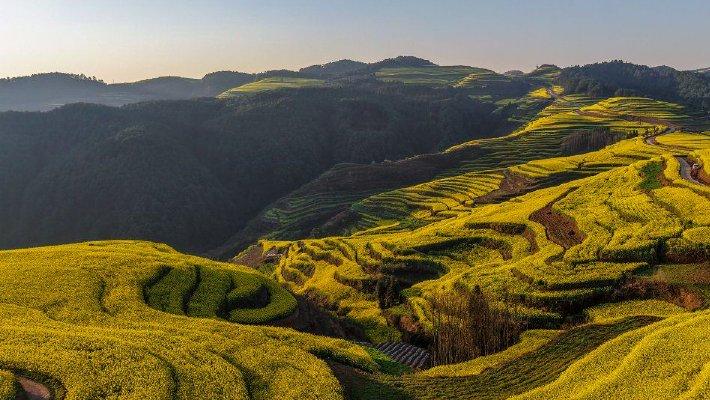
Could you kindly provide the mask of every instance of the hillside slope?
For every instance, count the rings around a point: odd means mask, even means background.
[[[232,276],[232,289],[227,295],[231,302],[233,321],[267,321],[282,313],[289,313],[288,293],[279,288],[269,294],[264,305],[259,303],[252,286],[265,284],[278,288],[253,270],[181,254],[164,245],[145,242],[93,242],[81,244],[0,252],[0,270],[3,276],[0,289],[0,365],[7,371],[45,382],[58,398],[77,399],[115,398],[126,399],[341,399],[341,388],[323,359],[330,359],[372,370],[378,366],[363,348],[344,341],[301,334],[289,329],[242,325],[215,318],[192,318],[196,309],[208,310],[219,304],[218,289],[220,281],[209,277]],[[159,303],[171,308],[172,314],[149,307],[149,302]],[[160,277],[173,281],[161,286]]]
[[[227,100],[156,102],[114,108],[87,104],[62,107],[49,113],[1,113],[0,121],[0,247],[98,238],[148,237],[198,252],[213,248],[238,231],[219,252],[235,257],[226,264],[180,253],[167,245],[141,241],[105,241],[0,251],[0,400],[17,400],[28,380],[59,399],[461,399],[699,399],[708,397],[710,304],[710,135],[707,119],[693,99],[681,104],[638,95],[610,96],[555,85],[567,70],[544,64],[531,73],[502,75],[468,67],[439,67],[425,60],[403,57],[365,66],[349,62],[310,69],[324,81],[356,67],[367,84],[299,88],[300,76],[278,70]],[[502,94],[500,87],[523,83],[525,91]]]
[[[383,92],[356,89],[334,88],[268,92],[231,101],[207,100],[145,103],[118,108],[81,104],[68,106],[46,113],[0,113],[0,226],[0,248],[18,247],[96,239],[136,238],[154,240],[192,251],[204,251],[222,244],[267,204],[301,186],[338,163],[369,163],[430,152],[485,134],[501,120],[490,105],[430,89],[418,90],[415,98],[404,88]]]
[[[653,135],[687,119],[681,108],[673,104],[638,98],[634,99],[610,99],[570,111],[568,100],[560,99],[538,118],[511,136],[531,149],[531,162],[516,165],[494,152],[465,164],[438,180],[372,196],[354,204],[343,236],[293,241],[262,241],[263,250],[273,249],[282,255],[273,275],[296,293],[307,294],[369,328],[374,341],[392,334],[391,326],[398,328],[403,314],[419,323],[410,334],[420,334],[430,328],[428,299],[438,291],[479,286],[511,304],[534,326],[554,326],[589,304],[612,299],[627,277],[661,261],[702,262],[708,259],[707,224],[707,185],[682,179],[679,161],[688,157],[703,161],[710,137],[705,134],[667,133],[650,142],[634,135],[643,132]],[[588,127],[608,127],[632,137],[589,154],[544,159],[546,141],[531,141],[537,133],[546,139]],[[392,277],[399,281],[401,305],[389,310],[380,306],[376,289],[380,280]],[[507,155],[516,148],[502,147],[499,151]],[[489,140],[509,144],[511,138]],[[559,152],[559,142],[549,147]]]

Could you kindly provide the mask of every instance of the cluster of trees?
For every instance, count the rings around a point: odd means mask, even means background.
[[[94,76],[89,77],[84,74],[73,74],[67,73],[54,72],[50,73],[40,73],[32,74],[28,76],[16,77],[10,77],[0,78],[0,84],[5,84],[15,82],[36,80],[57,78],[70,80],[81,81],[87,81],[94,82],[105,83],[103,80],[99,79]]]
[[[561,144],[561,149],[564,154],[571,155],[598,150],[624,139],[628,136],[622,132],[613,132],[607,127],[600,127],[598,128],[583,130],[579,130],[572,133],[563,140]]]
[[[440,365],[457,363],[498,352],[519,341],[520,335],[523,330],[524,326],[520,320],[514,317],[513,312],[502,305],[495,308],[480,287],[476,286],[471,290],[461,288],[448,292],[443,292],[431,300],[433,329],[432,352],[434,365]]]
[[[0,247],[7,248],[95,239],[140,238],[168,243],[182,250],[203,251],[220,245],[269,203],[308,182],[336,164],[344,162],[367,163],[433,152],[491,131],[501,117],[493,114],[493,106],[445,91],[397,86],[386,89],[329,88],[282,91],[242,97],[230,102],[211,99],[147,102],[116,108],[90,104],[74,104],[43,113],[0,113],[0,231]]]
[[[583,93],[593,97],[620,96],[639,95],[676,101],[710,110],[710,75],[689,71],[679,71],[669,67],[650,67],[642,65],[638,65],[616,60],[612,61],[566,68],[562,70],[557,80],[567,93]]]

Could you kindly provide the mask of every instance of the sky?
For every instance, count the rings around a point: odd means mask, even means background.
[[[501,72],[512,69],[530,70],[545,62],[565,66],[615,59],[650,65],[667,65],[680,69],[710,67],[710,0],[558,0],[421,1],[355,0],[232,1],[222,0],[0,0],[0,77],[16,76],[55,71],[87,74],[111,82],[125,82],[166,75],[200,77],[212,71],[229,70],[253,72],[284,68],[293,69],[345,58],[369,62],[400,55],[413,55],[431,60],[441,65],[469,65],[489,68]]]

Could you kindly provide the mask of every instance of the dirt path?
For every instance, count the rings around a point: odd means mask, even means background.
[[[544,226],[546,233],[548,239],[564,248],[566,250],[578,244],[582,243],[586,236],[578,227],[574,219],[554,209],[553,205],[572,191],[571,189],[553,201],[549,203],[544,207],[534,212],[530,216],[529,220],[539,223]]]
[[[659,135],[650,135],[644,139],[645,143],[652,146],[658,146],[659,144],[656,139]]]
[[[546,90],[549,96],[554,100],[562,100],[558,94],[554,92],[553,88],[551,87],[546,87]]]
[[[680,165],[680,174],[682,178],[693,183],[700,185],[707,185],[706,183],[692,177],[691,174],[691,165],[686,156],[675,156]]]
[[[682,178],[690,182],[695,184],[708,186],[708,183],[703,180],[700,180],[692,177],[690,172],[691,170],[691,163],[687,156],[674,156],[678,161],[680,166],[679,173]],[[658,143],[657,137],[672,132],[676,129],[672,128],[665,132],[658,134],[649,136],[644,139],[645,143],[652,146],[656,146],[678,150],[687,151],[690,149],[686,149],[676,146],[671,146]]]
[[[19,375],[15,375],[18,382],[22,387],[26,395],[28,400],[52,400],[53,398],[52,394],[48,387],[39,382],[31,379],[25,376]]]

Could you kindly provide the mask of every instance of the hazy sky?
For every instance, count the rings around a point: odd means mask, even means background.
[[[294,68],[344,58],[372,61],[403,54],[423,57],[443,65],[462,64],[486,67],[499,71],[514,69],[529,70],[542,63],[554,63],[562,66],[614,59],[653,65],[665,64],[681,69],[710,67],[710,0],[601,0],[439,1],[335,0],[312,1],[142,0],[0,0],[0,77],[52,71],[83,73],[111,81],[129,81],[164,75],[200,77],[215,70],[234,70],[254,72],[277,68]]]

